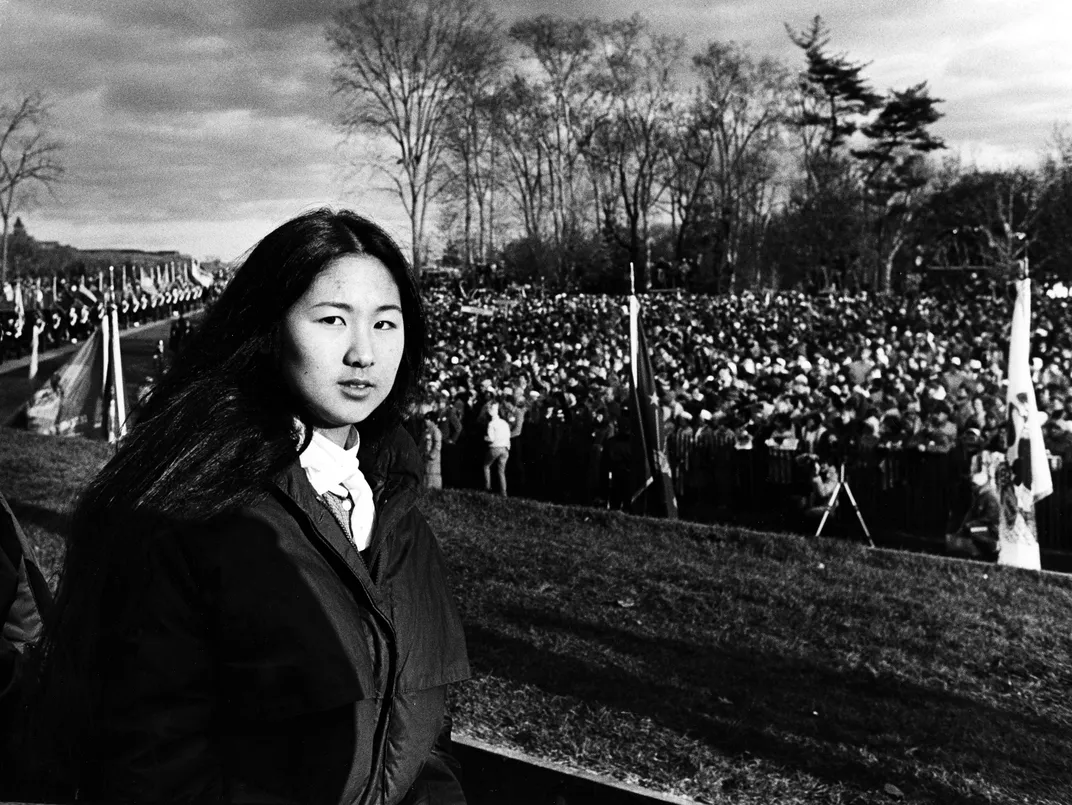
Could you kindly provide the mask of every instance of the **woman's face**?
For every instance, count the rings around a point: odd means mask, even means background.
[[[381,260],[367,255],[345,255],[330,261],[284,317],[281,336],[281,367],[286,384],[301,398],[314,422],[314,428],[343,447],[351,426],[366,419],[386,399],[394,384],[405,343],[400,294],[395,280]]]

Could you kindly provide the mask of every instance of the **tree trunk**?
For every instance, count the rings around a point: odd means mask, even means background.
[[[490,137],[490,149],[488,179],[488,204],[486,252],[482,241],[483,261],[488,262],[494,261],[494,219],[496,174],[495,170],[496,140],[495,136]]]
[[[472,199],[473,195],[472,178],[468,163],[468,159],[466,159],[465,195],[464,204],[465,208],[464,215],[464,238],[465,242],[464,263],[467,270],[472,269],[473,259],[472,236]]]
[[[419,192],[417,191],[414,183],[413,189],[411,191],[411,202],[409,211],[409,215],[411,224],[411,263],[414,274],[418,277],[420,276],[420,257],[419,253],[420,231]]]
[[[8,214],[2,214],[0,217],[2,220],[2,234],[0,234],[0,289],[7,280],[9,253],[9,222],[10,218]]]

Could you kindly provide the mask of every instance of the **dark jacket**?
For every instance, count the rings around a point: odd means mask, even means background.
[[[400,427],[378,456],[360,454],[361,465],[375,493],[377,518],[370,547],[359,555],[296,461],[259,503],[207,526],[156,536],[135,627],[110,637],[105,656],[113,657],[102,700],[95,745],[101,749],[84,766],[83,794],[112,801],[215,799],[240,802],[464,803],[449,750],[449,723],[445,707],[445,687],[470,675],[462,628],[437,542],[416,505],[421,460],[411,439]]]
[[[51,606],[52,598],[46,582],[35,562],[31,545],[4,496],[0,493],[0,612],[2,627],[0,634],[0,794],[6,798],[6,788],[16,768],[14,735],[15,717],[26,678],[27,668],[32,666],[29,657],[35,644],[42,637],[43,619]]]
[[[958,532],[959,536],[969,539],[974,545],[976,554],[989,558],[995,558],[998,551],[1001,505],[997,491],[990,482],[977,490]]]

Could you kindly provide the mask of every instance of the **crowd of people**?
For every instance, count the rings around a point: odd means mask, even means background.
[[[21,312],[12,306],[0,316],[0,363],[30,354],[33,329],[37,327],[39,334],[39,350],[43,351],[65,344],[82,342],[92,334],[104,313],[106,295],[100,290],[87,292],[72,284],[69,289],[60,292],[49,306],[43,298],[28,300]],[[117,294],[116,304],[120,328],[124,329],[185,314],[205,302],[206,289],[200,285],[186,284],[153,291],[128,289]]]
[[[644,295],[643,313],[664,423],[663,440],[680,514],[698,520],[724,519],[734,509],[769,503],[769,479],[801,516],[796,525],[811,530],[835,482],[840,462],[873,462],[875,455],[947,455],[952,521],[968,506],[972,455],[1004,449],[1006,416],[1004,386],[1013,289],[987,275],[961,275],[905,295],[775,292],[712,296],[676,291]],[[552,501],[636,509],[630,484],[629,351],[626,299],[616,296],[554,293],[532,285],[468,292],[457,284],[424,288],[432,335],[424,396],[407,425],[426,457],[425,474],[431,486],[467,487]],[[1044,283],[1034,288],[1033,376],[1048,450],[1055,465],[1072,461],[1072,335],[1058,324],[1068,315],[1069,298],[1049,295]],[[0,333],[0,359],[29,353],[32,321],[41,320],[41,349],[87,338],[103,310],[72,287],[59,306],[30,313],[18,330],[10,317]],[[184,286],[153,293],[124,294],[117,304],[121,328],[167,318],[175,319],[168,352],[179,347],[186,311],[205,302],[201,286]],[[877,484],[890,488],[893,463],[885,461]],[[154,377],[167,361],[161,344]]]
[[[969,484],[971,454],[1004,448],[1006,362],[1014,288],[985,275],[963,275],[908,295],[770,292],[711,297],[680,292],[645,295],[643,313],[665,426],[665,446],[682,515],[706,519],[716,509],[738,504],[729,476],[719,478],[717,455],[747,451],[796,456],[788,472],[805,479],[803,508],[815,503],[842,459],[885,451],[939,454],[965,458],[951,483]],[[433,329],[428,395],[410,426],[445,485],[492,489],[548,500],[628,507],[629,350],[626,300],[622,297],[552,294],[529,286],[469,297],[456,288],[427,291]],[[1043,434],[1055,464],[1072,458],[1072,334],[1058,323],[1067,319],[1069,299],[1049,297],[1043,284],[1035,284],[1033,303],[1032,372],[1040,409],[1048,415]],[[511,442],[502,485],[480,470],[489,456],[488,406],[495,402],[510,427]]]

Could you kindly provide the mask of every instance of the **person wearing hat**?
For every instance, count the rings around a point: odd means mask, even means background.
[[[958,436],[958,430],[956,424],[950,419],[951,409],[946,400],[934,404],[931,415],[929,419],[928,428],[931,434],[931,439],[934,443],[934,449],[938,452],[948,452],[956,443]]]
[[[999,553],[1000,497],[989,475],[984,469],[971,474],[972,502],[959,527],[946,535],[946,544],[947,552],[987,561],[996,561]]]

